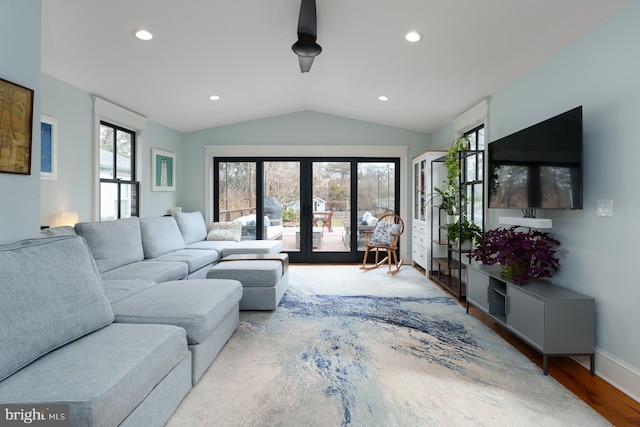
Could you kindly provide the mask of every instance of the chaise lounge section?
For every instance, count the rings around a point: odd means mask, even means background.
[[[69,405],[70,426],[127,425],[163,425],[192,386],[191,366],[192,361],[184,328],[167,324],[135,324],[113,323],[114,313],[105,293],[98,270],[85,241],[76,235],[26,240],[14,244],[0,246],[0,269],[3,273],[0,305],[0,402],[31,405],[61,403]]]

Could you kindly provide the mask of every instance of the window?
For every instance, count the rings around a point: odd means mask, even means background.
[[[106,122],[100,121],[99,144],[100,151],[99,155],[100,199],[100,220],[105,221],[134,216],[138,216],[139,208],[138,204],[139,184],[136,180],[135,153],[136,136],[134,132]]]
[[[465,182],[472,184],[467,187],[467,198],[470,202],[468,208],[467,217],[483,229],[483,206],[484,202],[483,191],[483,176],[484,172],[482,168],[483,163],[485,145],[484,132],[484,124],[464,133],[469,142],[469,150],[478,150],[478,153],[466,158]]]

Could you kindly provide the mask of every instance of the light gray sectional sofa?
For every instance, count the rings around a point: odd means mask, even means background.
[[[139,218],[135,217],[103,222],[83,222],[75,225],[75,232],[85,238],[95,259],[103,279],[108,280],[131,279],[137,278],[162,282],[174,280],[205,278],[208,270],[223,257],[233,254],[252,253],[279,253],[282,249],[282,242],[273,240],[243,241],[215,241],[207,240],[207,228],[201,212],[180,212],[172,216]],[[53,234],[71,232],[68,227],[60,231],[50,230]]]
[[[105,293],[97,266],[85,241],[76,235],[26,240],[14,244],[0,246],[1,293],[0,298],[0,404],[69,404],[70,426],[163,425],[192,386],[192,357],[189,350],[185,329],[171,324],[136,324],[116,323],[111,304]]]
[[[226,254],[245,253],[249,251],[280,252],[281,242],[206,241],[207,231],[201,214],[196,212],[156,218],[131,218],[105,222],[83,223],[44,231],[47,237],[0,246],[0,404],[69,404],[70,426],[161,426],[166,422],[182,399],[205,372],[239,324],[239,304],[244,290],[238,280],[204,278],[208,270]]]

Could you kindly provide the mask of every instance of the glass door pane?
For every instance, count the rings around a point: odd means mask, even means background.
[[[359,162],[357,169],[358,173],[357,192],[357,240],[358,250],[362,251],[366,250],[364,246],[365,241],[362,231],[369,231],[374,229],[378,219],[383,215],[395,213],[395,201],[396,197],[395,192],[395,162]]]
[[[348,224],[351,210],[351,162],[345,161],[313,161],[312,166],[311,234],[311,248],[313,252],[350,252]]]
[[[296,252],[300,250],[299,240],[301,204],[300,199],[300,161],[264,161],[264,202],[263,211],[264,217],[262,239],[282,240],[284,252]]]
[[[218,205],[219,209],[219,222],[239,221],[242,225],[242,240],[256,240],[256,225],[263,223],[256,220],[256,162],[220,162],[218,175],[219,191]]]

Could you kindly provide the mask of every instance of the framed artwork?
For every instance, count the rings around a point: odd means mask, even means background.
[[[0,172],[30,175],[31,169],[32,129],[33,121],[33,90],[23,87],[0,78]]]
[[[57,180],[57,119],[42,114],[41,119],[41,180]]]
[[[175,191],[176,166],[175,161],[175,154],[170,152],[164,151],[158,149],[152,148],[151,151],[152,191]]]

